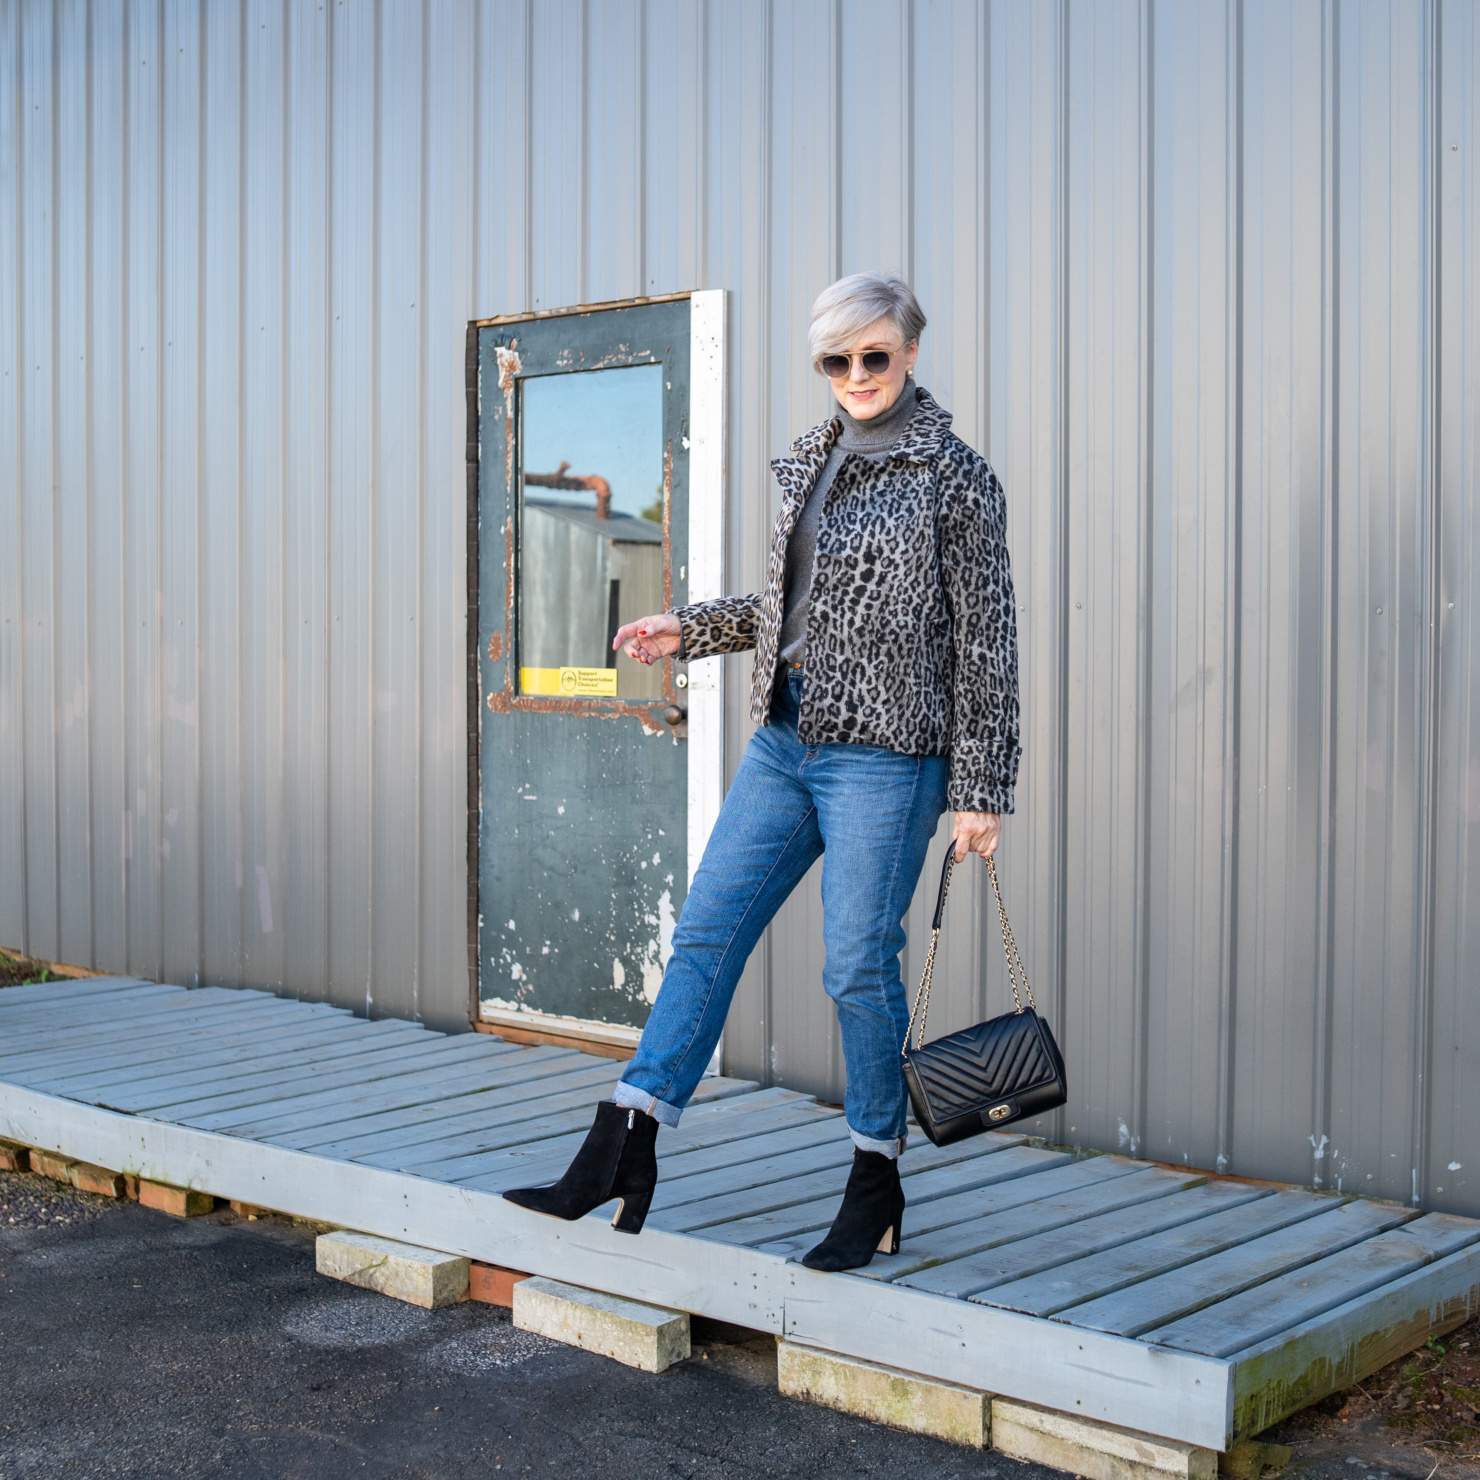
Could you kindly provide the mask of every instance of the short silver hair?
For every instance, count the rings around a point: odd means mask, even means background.
[[[926,318],[910,286],[900,278],[875,272],[862,272],[839,279],[820,293],[812,306],[808,337],[809,354],[815,367],[826,354],[839,352],[849,347],[866,328],[880,318],[888,317],[898,330],[905,347],[918,339],[926,325]]]

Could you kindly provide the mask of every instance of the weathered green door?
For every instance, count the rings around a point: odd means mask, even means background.
[[[482,1017],[508,1023],[511,1011],[546,1029],[550,1017],[638,1028],[644,1023],[657,992],[687,882],[687,676],[674,660],[649,670],[609,648],[619,624],[684,602],[688,587],[690,304],[685,300],[493,323],[478,329],[480,766],[479,993]]]

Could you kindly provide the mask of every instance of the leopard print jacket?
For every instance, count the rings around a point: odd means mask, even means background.
[[[806,676],[799,721],[801,743],[860,743],[914,755],[950,755],[949,806],[956,810],[1010,814],[1020,754],[1015,607],[1005,535],[1006,511],[1003,489],[988,463],[950,432],[951,417],[924,390],[913,386],[918,408],[892,453],[877,464],[857,455],[846,458],[826,496],[817,541],[808,624]],[[698,603],[675,610],[682,627],[681,656],[689,660],[755,648],[750,710],[754,721],[766,725],[778,661],[788,539],[841,427],[835,418],[808,431],[772,467],[784,496],[773,532],[766,587],[762,592]]]

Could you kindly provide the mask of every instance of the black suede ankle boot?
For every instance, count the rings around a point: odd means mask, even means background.
[[[507,1201],[536,1212],[573,1222],[616,1196],[622,1200],[612,1224],[621,1232],[640,1233],[649,1207],[657,1175],[655,1148],[658,1121],[643,1112],[607,1101],[600,1104],[591,1130],[563,1177],[550,1187],[506,1190],[502,1195]]]
[[[875,1252],[898,1253],[905,1199],[900,1182],[897,1160],[876,1152],[855,1149],[853,1164],[841,1207],[826,1238],[803,1257],[802,1264],[811,1269],[835,1272],[867,1266]]]

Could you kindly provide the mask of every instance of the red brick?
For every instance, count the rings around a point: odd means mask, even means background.
[[[215,1200],[211,1194],[192,1189],[179,1188],[141,1178],[139,1182],[139,1200],[142,1205],[180,1217],[195,1217],[213,1211]]]
[[[122,1174],[85,1163],[75,1163],[71,1170],[72,1185],[79,1191],[98,1194],[121,1199],[125,1191],[125,1180]]]
[[[251,1219],[255,1219],[264,1213],[270,1211],[257,1205],[238,1200],[229,1200],[229,1208],[234,1214]]]
[[[124,1173],[124,1196],[127,1200],[137,1202],[139,1198],[139,1179],[137,1175]]]
[[[33,1149],[30,1156],[30,1167],[33,1172],[70,1185],[71,1181],[71,1170],[76,1164],[74,1160],[59,1153]]]
[[[17,1172],[27,1172],[30,1168],[30,1148],[13,1142],[0,1140],[0,1171]]]
[[[512,1294],[514,1285],[530,1276],[525,1273],[473,1260],[470,1269],[469,1299],[508,1307],[512,1305]]]

